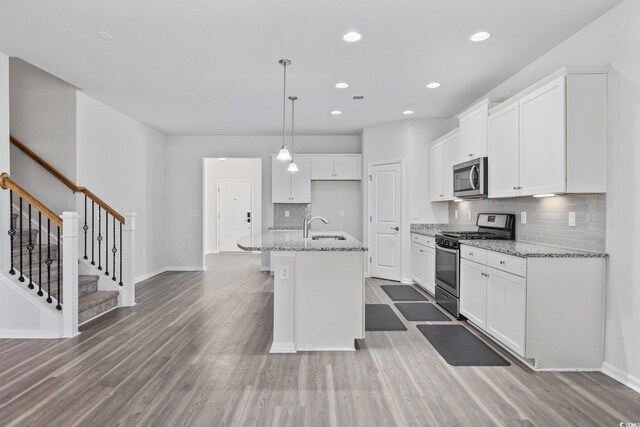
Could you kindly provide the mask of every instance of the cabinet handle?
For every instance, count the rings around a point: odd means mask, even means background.
[[[425,253],[424,252],[421,248],[420,251],[421,253]]]
[[[469,256],[473,256],[474,255],[473,252],[469,252]]]
[[[515,186],[514,185],[513,190],[517,190],[517,187]]]
[[[505,265],[505,261],[502,261],[501,259],[500,263],[501,265]]]

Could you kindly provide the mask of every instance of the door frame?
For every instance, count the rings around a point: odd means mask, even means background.
[[[367,233],[369,252],[369,256],[366,262],[366,277],[372,277],[372,260],[373,256],[372,245],[372,222],[371,220],[373,207],[372,202],[372,168],[375,166],[381,166],[395,164],[399,164],[401,172],[400,175],[401,179],[400,192],[400,231],[399,235],[400,253],[400,283],[403,279],[402,274],[403,244],[405,240],[403,237],[405,230],[406,223],[405,218],[405,189],[404,185],[406,177],[405,162],[405,158],[398,158],[385,161],[380,161],[368,162],[367,175],[366,179],[367,185],[367,214],[365,218],[367,225]]]
[[[221,210],[220,197],[220,183],[225,182],[250,182],[250,195],[251,217],[251,233],[253,236],[254,214],[254,196],[253,192],[254,184],[254,179],[216,179],[216,214],[215,216],[216,220],[217,234],[216,249],[217,253],[220,253],[220,214]],[[238,251],[238,253],[244,254],[252,253],[250,252],[242,251]]]

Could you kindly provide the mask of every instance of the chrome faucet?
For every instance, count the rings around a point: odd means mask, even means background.
[[[328,224],[330,222],[325,218],[320,216],[312,217],[310,216],[312,215],[308,215],[304,218],[303,227],[303,238],[308,238],[309,236],[309,227],[312,222],[317,219],[322,221],[324,224]]]

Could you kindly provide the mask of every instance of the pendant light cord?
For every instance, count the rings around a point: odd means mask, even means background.
[[[283,95],[283,148],[286,147],[286,140],[285,142],[286,136],[286,83],[286,73],[287,63],[285,62],[283,64],[284,70],[284,74]]]
[[[294,150],[294,118],[295,116],[294,111],[294,107],[295,101],[298,97],[290,97],[292,106],[292,117],[291,121],[292,125],[291,129],[291,154],[292,160],[293,162]]]

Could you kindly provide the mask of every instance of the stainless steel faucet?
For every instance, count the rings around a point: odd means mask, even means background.
[[[330,222],[325,218],[320,216],[312,217],[310,216],[312,215],[308,215],[304,218],[303,229],[303,238],[308,238],[310,224],[315,220],[321,220],[324,224],[328,224]]]

